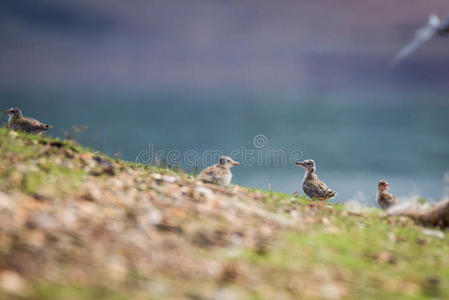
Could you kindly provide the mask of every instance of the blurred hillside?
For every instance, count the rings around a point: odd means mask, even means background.
[[[89,150],[71,141],[64,141],[12,132],[0,127],[0,298],[13,300],[80,299],[321,299],[447,299],[449,295],[447,268],[449,261],[449,245],[445,231],[421,227],[404,217],[384,217],[378,209],[367,209],[353,203],[341,205],[313,201],[287,194],[251,189],[236,185],[224,187],[203,183],[182,173],[120,161]]]
[[[99,1],[3,0],[0,4],[0,65],[0,81],[7,86],[51,86],[120,87],[129,88],[163,86],[221,87],[225,86],[303,89],[314,90],[343,90],[363,88],[377,89],[408,88],[445,88],[449,72],[447,65],[449,40],[436,39],[427,44],[395,70],[387,73],[386,66],[395,53],[410,40],[415,30],[425,23],[430,13],[434,12],[443,17],[449,12],[449,3],[444,0],[398,0],[393,2],[384,0],[306,1],[198,1]]]

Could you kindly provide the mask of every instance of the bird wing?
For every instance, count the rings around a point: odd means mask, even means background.
[[[303,185],[303,189],[306,195],[310,196],[312,199],[314,194],[315,196],[315,189],[312,188],[309,184],[305,183]]]
[[[438,33],[442,35],[448,34],[449,32],[449,16],[442,21],[441,21],[439,26],[438,27]]]
[[[214,182],[215,180],[215,166],[211,166],[203,170],[198,177],[201,180],[207,182]]]
[[[318,179],[308,182],[304,182],[303,187],[304,192],[312,198],[324,198],[328,196],[330,192],[332,192],[325,183]]]
[[[39,121],[35,119],[31,118],[27,118],[23,117],[20,121],[19,120],[21,128],[25,131],[32,132],[30,131],[43,130],[47,130],[51,127],[49,125],[42,123]]]
[[[424,43],[429,40],[437,34],[441,23],[440,19],[434,14],[429,17],[429,20],[426,25],[425,25],[416,31],[414,39],[407,45],[398,52],[391,62],[391,66],[394,66],[404,59],[408,56],[420,46]]]
[[[393,205],[397,204],[398,202],[398,198],[389,192],[385,191],[379,195],[378,203],[383,209],[387,209]]]
[[[399,202],[398,198],[394,195],[390,193],[389,192],[390,197],[391,198],[389,198],[392,204],[395,204]]]
[[[319,179],[316,183],[318,192],[321,195],[325,195],[331,191],[325,183],[320,180]]]

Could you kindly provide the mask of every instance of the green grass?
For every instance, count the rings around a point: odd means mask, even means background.
[[[72,165],[73,160],[65,154],[69,151],[76,154],[91,153],[95,153],[95,156],[101,157],[116,162],[123,167],[136,169],[151,173],[157,172],[161,174],[187,176],[187,175],[177,170],[173,170],[166,168],[162,168],[151,165],[138,164],[117,159],[110,158],[106,155],[80,145],[73,141],[48,138],[48,137],[18,132],[17,135],[11,134],[6,128],[0,128],[0,161],[3,165],[0,169],[0,187],[15,186],[27,194],[33,194],[38,191],[50,195],[57,196],[63,193],[67,193],[77,188],[84,179],[87,172],[78,164]],[[56,157],[59,159],[47,159]]]
[[[53,299],[76,300],[80,299],[93,300],[99,299],[122,300],[129,299],[129,295],[120,291],[114,290],[110,288],[97,286],[92,287],[69,284],[57,284],[49,282],[44,282],[37,282],[32,285],[29,291],[24,296],[18,295],[14,296],[10,294],[3,294],[0,292],[1,299],[29,299],[38,300]],[[144,299],[143,296],[137,299]]]
[[[40,190],[45,190],[51,187],[58,187],[64,186],[65,192],[69,192],[74,189],[78,187],[80,182],[82,181],[85,174],[82,170],[72,170],[69,168],[52,164],[48,164],[43,168],[36,172],[30,172],[24,176],[24,192],[29,194],[33,194]],[[55,193],[56,191],[52,189],[50,192]]]
[[[406,298],[415,299],[426,299],[430,297],[447,298],[449,294],[449,245],[447,241],[434,237],[427,237],[422,234],[422,228],[409,222],[403,227],[392,226],[386,220],[380,219],[378,215],[373,215],[367,218],[357,219],[341,216],[332,221],[332,226],[336,232],[329,232],[328,226],[320,225],[315,225],[303,232],[288,233],[267,255],[260,255],[253,251],[244,252],[241,257],[272,274],[276,274],[280,277],[284,274],[301,277],[325,274],[331,278],[337,278],[342,277],[347,284],[348,293],[352,299],[370,298],[375,299],[383,298],[388,299]],[[274,278],[273,282],[280,281]]]
[[[56,196],[59,191],[69,192],[77,187],[82,181],[86,171],[74,164],[65,155],[65,151],[71,151],[75,153],[85,153],[89,150],[69,141],[61,141],[58,139],[52,139],[24,133],[20,133],[16,136],[12,135],[5,129],[0,129],[0,160],[3,166],[0,169],[0,187],[15,187],[28,194],[35,194],[38,190],[49,195]],[[58,156],[57,160],[48,158],[52,156]]]

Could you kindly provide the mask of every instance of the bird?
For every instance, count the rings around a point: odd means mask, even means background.
[[[316,166],[315,161],[311,159],[307,159],[302,162],[296,162],[295,164],[300,166],[306,169],[306,172],[302,184],[303,192],[312,199],[323,201],[327,200],[335,196],[336,192],[330,189],[324,182],[320,180],[318,176],[315,172],[316,170]]]
[[[54,127],[49,125],[41,122],[33,118],[24,117],[20,109],[16,107],[15,107],[2,111],[8,115],[8,128],[14,130],[25,131],[23,132],[38,134],[53,128]]]
[[[449,35],[449,16],[441,21],[439,17],[435,14],[431,14],[429,18],[428,22],[422,27],[416,31],[414,38],[412,41],[399,51],[393,59],[390,66],[393,67],[408,56],[420,46],[427,41],[436,36],[443,37]]]
[[[391,185],[386,181],[381,179],[378,183],[378,189],[376,197],[376,200],[379,205],[383,210],[387,210],[393,206],[399,203],[399,202],[396,196],[389,192],[389,190],[388,186]]]
[[[231,181],[233,176],[230,169],[231,167],[239,165],[239,162],[235,161],[231,158],[226,156],[222,156],[219,160],[218,164],[208,167],[201,172],[198,179],[206,183],[209,183],[221,185],[228,185]]]

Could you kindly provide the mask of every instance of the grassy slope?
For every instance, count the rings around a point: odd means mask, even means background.
[[[404,218],[384,218],[379,210],[373,209],[355,213],[342,205],[322,204],[280,193],[266,192],[235,186],[223,188],[199,183],[185,175],[154,167],[140,166],[102,156],[104,162],[94,153],[71,142],[52,140],[24,134],[12,135],[6,130],[0,128],[0,299],[158,299],[162,298],[203,299],[234,297],[240,299],[279,299],[314,298],[343,299],[449,298],[449,241],[423,234],[423,228]]]

